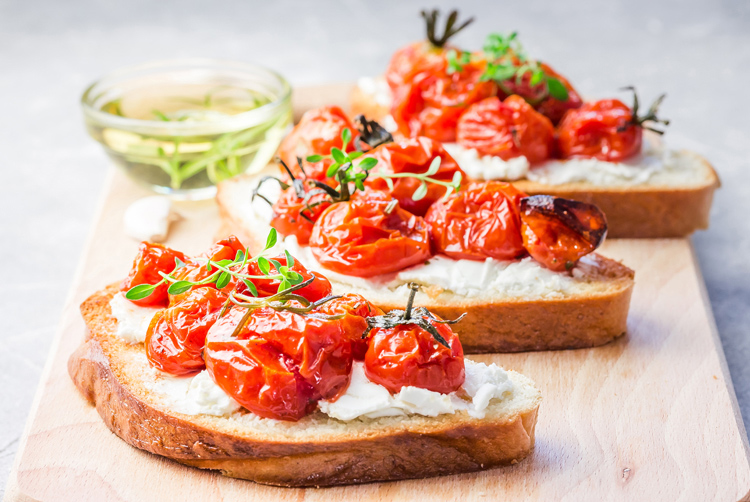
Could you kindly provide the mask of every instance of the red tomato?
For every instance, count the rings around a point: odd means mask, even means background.
[[[208,250],[200,255],[200,258],[209,259],[216,262],[227,259],[234,260],[238,251],[246,251],[245,247],[235,235],[230,236],[213,244]],[[206,268],[205,261],[187,258],[185,267],[177,270],[173,276],[178,280],[184,280],[194,282],[198,282],[208,277],[214,273],[216,269],[210,271]],[[187,293],[183,293],[182,295],[170,296],[170,303],[173,304],[181,300]],[[231,288],[225,286],[224,291],[231,291]],[[215,287],[214,283],[205,286]],[[196,288],[201,286],[193,286]]]
[[[312,302],[316,301],[331,295],[332,291],[332,287],[328,279],[321,274],[308,271],[296,258],[291,269],[303,276],[303,282],[315,276],[315,280],[312,283],[302,288],[295,291],[295,294],[303,297]],[[280,282],[278,279],[251,279],[256,288],[259,297],[266,297],[271,296],[277,293]],[[251,275],[263,275],[256,261],[247,265],[244,274]],[[249,294],[247,286],[242,282],[236,284],[236,292],[242,294]],[[286,256],[281,254],[272,259],[276,261],[282,266],[287,266]],[[272,274],[277,273],[276,266],[271,262],[270,270]]]
[[[606,217],[596,205],[550,196],[540,195],[521,199],[520,206],[524,247],[534,259],[551,270],[562,271],[571,269],[580,258],[594,251],[603,241],[606,235],[607,227]]]
[[[386,80],[392,90],[396,90],[402,86],[411,83],[416,75],[421,73],[434,74],[445,70],[446,64],[445,56],[450,47],[440,48],[436,47],[427,41],[423,41],[410,44],[398,50],[393,54],[385,73]]]
[[[307,245],[312,232],[313,224],[324,210],[331,205],[330,197],[323,192],[305,185],[305,191],[314,190],[318,191],[307,199],[298,197],[295,189],[291,187],[283,191],[281,196],[273,205],[273,217],[270,223],[281,235],[296,235],[299,245]]]
[[[376,328],[370,333],[369,347],[365,356],[365,373],[372,382],[382,385],[395,394],[406,386],[418,387],[441,393],[449,393],[457,390],[464,384],[465,374],[463,350],[459,339],[448,325],[436,323],[432,324],[448,343],[450,348],[438,343],[429,332],[414,324],[400,325],[389,329]]]
[[[530,84],[532,72],[525,73],[520,82],[516,82],[515,77],[498,84],[499,90],[498,95],[503,99],[513,94],[519,95],[527,101],[540,113],[549,118],[553,124],[557,124],[568,110],[579,108],[583,103],[580,96],[567,79],[555,71],[548,65],[540,62],[540,66],[546,75],[556,78],[564,85],[568,92],[568,98],[562,101],[548,95],[546,83],[540,83],[534,86]]]
[[[212,287],[201,287],[185,293],[180,301],[166,309],[157,312],[148,329],[145,344],[147,357],[154,367],[165,372],[178,376],[194,374],[206,368],[202,355],[208,330],[215,323],[227,297]]]
[[[345,332],[352,343],[352,349],[354,360],[363,360],[368,347],[367,340],[362,338],[368,326],[365,318],[374,316],[383,315],[383,311],[358,294],[347,294],[339,298],[327,302],[318,308],[316,311],[322,314],[334,316],[335,315],[343,315],[342,322]]]
[[[430,257],[429,234],[424,219],[400,208],[397,201],[380,192],[366,192],[352,200],[335,204],[327,209],[315,224],[310,241],[310,246],[315,257],[323,266],[335,272],[353,276],[369,277],[392,272],[423,262]]]
[[[463,66],[463,71],[448,74],[446,70],[439,72],[421,73],[415,77],[411,83],[402,86],[394,91],[391,113],[398,126],[398,133],[408,137],[426,136],[437,141],[446,142],[455,141],[457,120],[469,105],[496,94],[497,86],[493,81],[481,81],[480,77],[484,70],[484,63],[472,62]]]
[[[279,147],[278,153],[281,160],[285,162],[296,178],[304,179],[297,162],[298,157],[303,159],[303,165],[307,178],[322,181],[326,181],[326,171],[332,162],[329,158],[313,163],[306,162],[306,157],[313,155],[329,155],[333,147],[345,150],[341,137],[342,131],[346,128],[350,129],[353,138],[355,130],[350,120],[340,108],[335,106],[327,106],[310,110],[305,113],[289,135],[284,139]],[[352,141],[346,146],[346,151],[352,151],[354,146]]]
[[[143,241],[139,246],[139,251],[135,258],[130,272],[127,278],[121,283],[120,290],[126,292],[133,287],[142,284],[155,284],[162,280],[160,272],[168,274],[176,268],[176,258],[186,262],[186,256],[179,251],[173,250],[162,245]],[[147,307],[165,307],[169,304],[168,292],[168,284],[161,284],[148,296],[139,300],[130,300],[137,305]]]
[[[465,179],[465,174],[458,166],[454,159],[446,152],[441,143],[425,137],[417,137],[384,144],[376,148],[364,157],[373,157],[379,160],[371,172],[410,173],[420,174],[427,172],[432,161],[437,157],[441,158],[440,169],[432,177],[439,180],[450,182],[458,171]],[[436,184],[428,184],[428,191],[426,196],[416,202],[411,197],[421,184],[419,180],[412,178],[397,178],[393,180],[393,190],[389,189],[388,185],[383,178],[369,177],[364,183],[367,187],[387,193],[392,197],[398,200],[400,205],[403,209],[419,216],[424,216],[431,205],[445,195],[447,188]]]
[[[566,114],[558,128],[558,149],[562,158],[581,157],[593,157],[601,160],[614,162],[623,160],[640,153],[642,144],[642,127],[634,123],[631,109],[622,102],[616,99],[608,99],[585,104],[581,107]]]
[[[236,308],[219,320],[209,332],[205,350],[206,365],[216,383],[242,405],[260,416],[285,420],[297,420],[313,410],[318,399],[334,399],[344,392],[350,381],[352,361],[352,347],[341,320],[329,320],[263,307],[252,312],[245,325],[236,336],[232,336],[238,323],[246,313],[246,309]]]
[[[497,181],[470,184],[468,188],[450,196],[446,200],[435,203],[428,212],[425,220],[430,226],[433,247],[435,251],[457,259],[483,260],[489,257],[499,260],[511,260],[525,254],[521,233],[521,221],[519,211],[519,201],[527,195],[516,189],[513,184]]]
[[[459,119],[457,127],[457,142],[467,148],[474,148],[482,155],[497,156],[505,160],[523,155],[532,163],[543,161],[550,157],[554,143],[554,127],[548,118],[537,112],[520,96],[512,95],[502,101],[496,97],[491,97],[470,106]]]

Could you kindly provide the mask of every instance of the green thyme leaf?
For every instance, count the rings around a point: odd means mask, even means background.
[[[365,187],[363,181],[360,179],[355,179],[355,184],[358,190],[359,189],[361,191],[365,191]]]
[[[362,156],[364,152],[354,151],[353,152],[349,152],[347,155],[349,160],[354,160]]]
[[[285,249],[284,252],[287,262],[287,266],[291,268],[292,267],[294,266],[295,261],[292,255]]]
[[[170,285],[167,292],[171,295],[178,295],[183,293],[189,290],[194,285],[191,282],[182,280],[184,281],[178,281]]]
[[[175,257],[175,270],[186,266],[186,263],[181,260],[177,257]]]
[[[274,259],[270,259],[269,262],[273,265],[277,272],[282,273],[281,270],[282,266],[279,261]]]
[[[206,264],[206,267],[207,271],[211,272],[212,270],[212,266],[209,260]]]
[[[429,167],[427,172],[424,174],[427,176],[431,176],[435,175],[438,171],[440,167],[441,163],[441,159],[442,160],[440,156],[436,156],[432,161]]]
[[[125,296],[127,300],[139,300],[147,297],[151,295],[155,289],[157,285],[145,284],[140,284],[128,290]]]
[[[426,182],[422,182],[418,188],[415,191],[412,196],[412,200],[417,201],[422,199],[427,195],[428,189]]]
[[[216,288],[218,289],[222,289],[228,285],[230,281],[232,276],[226,272],[222,272],[221,275],[220,273],[216,282]]]
[[[532,87],[535,86],[541,82],[544,76],[544,72],[539,68],[533,72],[532,76],[530,80],[530,84]]]
[[[378,159],[371,157],[367,157],[360,162],[358,166],[361,169],[365,171],[372,169],[378,163]]]
[[[238,250],[235,257],[234,262],[237,263],[241,263],[243,260],[244,262],[244,251],[242,250]]]
[[[257,297],[258,295],[257,289],[254,283],[248,279],[243,279],[243,281],[249,292],[253,297]]]
[[[270,273],[270,265],[268,261],[265,257],[261,256],[259,256],[257,260],[257,263],[260,270],[264,275],[269,275]]]
[[[278,237],[276,229],[272,227],[269,232],[264,250],[264,251],[269,249],[275,246],[277,242]]]
[[[311,155],[306,157],[306,161],[312,163],[321,161],[323,158],[323,156],[319,155]]]
[[[344,128],[341,135],[343,144],[343,148],[346,149],[347,145],[351,142],[351,132],[349,128]]]
[[[346,156],[343,151],[335,147],[333,147],[331,151],[331,154],[335,162],[340,163],[338,164],[343,164],[347,162],[347,160]]]
[[[336,172],[340,166],[341,164],[337,162],[335,162],[327,169],[326,176],[329,177],[333,177]]]
[[[547,77],[547,83],[549,95],[554,98],[561,101],[566,101],[568,98],[568,90],[560,80],[556,78],[552,77]]]

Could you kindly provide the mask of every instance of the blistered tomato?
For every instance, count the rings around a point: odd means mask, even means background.
[[[353,276],[368,277],[397,271],[425,261],[431,256],[428,228],[423,218],[412,214],[399,207],[398,201],[381,192],[367,192],[351,200],[335,204],[327,209],[315,224],[310,241],[311,250],[318,261],[325,267],[335,272]]]
[[[362,337],[368,326],[367,322],[365,318],[369,317],[382,315],[384,311],[373,305],[366,299],[360,295],[351,293],[325,303],[317,309],[319,313],[332,316],[342,316],[342,325],[347,336],[352,341],[352,351],[354,359],[359,360],[363,360],[368,347],[367,340]]]
[[[306,245],[309,241],[314,223],[326,208],[331,205],[330,196],[319,190],[305,185],[305,191],[316,190],[312,195],[300,198],[293,187],[284,190],[281,196],[273,205],[273,215],[270,225],[283,235],[296,235],[299,245]]]
[[[185,255],[178,251],[166,247],[162,245],[143,241],[139,246],[139,250],[134,260],[130,273],[120,286],[121,291],[125,292],[135,286],[143,284],[155,284],[161,281],[162,277],[159,272],[170,274],[176,268],[176,260],[186,261]],[[160,284],[149,296],[139,300],[130,300],[136,305],[148,307],[165,307],[169,304],[168,289],[168,284]]]
[[[311,283],[295,291],[294,294],[301,296],[313,303],[332,294],[332,287],[330,281],[321,274],[309,270],[296,259],[290,269],[302,275],[302,282],[315,278]],[[275,295],[278,291],[281,280],[277,279],[256,278],[250,280],[255,286],[259,297],[266,297]],[[270,274],[275,276],[278,272],[275,262],[282,267],[287,266],[287,259],[285,255],[279,255],[274,258],[270,259]],[[243,271],[244,274],[255,276],[263,275],[257,263],[258,262],[254,262],[247,265]],[[248,287],[242,282],[237,282],[235,292],[242,294],[248,294]]]
[[[179,302],[166,309],[157,312],[148,329],[145,344],[147,357],[154,367],[176,376],[190,375],[201,371],[205,366],[202,354],[208,330],[215,323],[227,297],[212,287],[200,287],[184,294]]]
[[[370,333],[369,347],[365,356],[365,372],[369,380],[385,387],[394,394],[406,386],[418,387],[441,393],[449,393],[457,390],[464,384],[465,372],[463,350],[459,339],[448,325],[436,323],[432,325],[448,343],[448,347],[441,344],[426,330],[414,324],[398,325],[392,328],[376,328]]]
[[[554,143],[554,127],[548,118],[537,112],[521,96],[513,95],[502,101],[496,97],[488,98],[469,107],[459,120],[457,127],[457,141],[462,147],[475,149],[482,155],[496,156],[506,160],[523,155],[532,163],[543,161],[550,157]]]
[[[246,252],[246,250],[244,246],[236,236],[231,235],[226,238],[219,241],[212,245],[207,251],[203,253],[196,259],[188,257],[185,261],[186,266],[177,270],[173,275],[178,280],[184,280],[194,282],[198,282],[208,277],[217,271],[216,269],[208,270],[205,263],[206,258],[216,262],[223,260],[233,260],[236,258],[238,251]],[[185,293],[181,295],[171,296],[170,301],[172,304],[181,300]],[[225,292],[231,291],[232,287],[224,287]],[[215,287],[214,283],[205,286]]]
[[[466,176],[451,156],[446,152],[441,143],[426,137],[418,137],[384,144],[375,148],[363,158],[372,157],[379,160],[371,172],[410,173],[421,174],[427,172],[433,160],[438,157],[441,159],[440,166],[437,172],[430,177],[450,183],[458,172],[464,180]],[[412,196],[421,184],[420,180],[413,178],[397,178],[392,180],[393,184],[392,190],[384,179],[371,176],[364,182],[367,187],[387,193],[399,201],[400,206],[407,211],[420,216],[424,216],[431,205],[445,195],[447,189],[443,186],[431,183],[427,184],[428,189],[427,194],[419,200],[413,200]]]
[[[500,260],[514,259],[525,254],[521,232],[521,220],[519,210],[519,201],[526,195],[509,183],[494,181],[470,184],[466,189],[432,205],[425,218],[431,230],[432,243],[435,251],[457,259],[467,259],[482,260],[489,258]]]
[[[520,206],[524,247],[535,260],[552,270],[562,271],[571,269],[581,257],[594,251],[603,241],[606,235],[607,227],[606,217],[597,206],[590,204],[552,196],[540,195],[521,199]]]

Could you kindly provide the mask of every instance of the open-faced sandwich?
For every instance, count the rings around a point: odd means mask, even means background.
[[[422,13],[427,25],[427,40],[402,47],[393,56],[383,78],[362,78],[352,93],[352,114],[362,114],[385,125],[392,133],[405,137],[425,136],[443,142],[445,148],[472,179],[517,181],[516,186],[528,194],[550,194],[595,204],[607,214],[611,237],[680,237],[708,226],[712,196],[719,183],[716,173],[706,160],[694,152],[668,150],[659,139],[667,122],[656,117],[663,95],[643,114],[634,90],[632,108],[616,98],[585,102],[568,80],[545,63],[532,59],[522,48],[517,35],[489,34],[482,51],[467,52],[449,44],[450,37],[470,23],[458,24],[456,11],[452,12],[441,35],[437,10]]]
[[[121,285],[111,285],[88,298],[80,307],[88,330],[87,340],[69,359],[69,372],[78,389],[96,408],[109,429],[131,445],[194,467],[219,470],[226,475],[281,486],[321,486],[423,477],[473,471],[517,462],[532,452],[540,393],[531,380],[513,371],[465,359],[461,342],[451,327],[457,320],[444,320],[414,303],[415,285],[402,309],[384,313],[359,294],[332,295],[331,284],[324,276],[308,270],[287,251],[274,255],[276,232],[270,232],[265,250],[253,257],[234,236],[221,241],[201,256],[191,257],[158,244],[142,243],[131,272]]]
[[[220,184],[217,197],[222,214],[232,230],[248,242],[251,250],[260,250],[271,226],[284,236],[284,245],[310,268],[329,277],[335,293],[357,292],[385,311],[400,308],[410,295],[409,283],[418,283],[428,297],[421,303],[442,318],[453,318],[466,312],[461,331],[461,342],[468,353],[579,348],[604,344],[625,332],[634,272],[618,262],[593,253],[606,236],[607,222],[603,213],[593,205],[553,196],[530,196],[505,181],[480,181],[464,184],[465,174],[439,141],[423,136],[395,140],[383,127],[360,116],[355,121],[359,133],[352,134],[354,123],[337,107],[325,107],[308,111],[281,145],[278,157],[283,169],[234,179]]]

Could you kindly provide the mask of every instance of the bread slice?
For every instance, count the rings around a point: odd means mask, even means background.
[[[482,293],[469,297],[424,282],[422,290],[427,294],[418,296],[418,304],[424,306],[445,319],[453,319],[466,312],[466,317],[456,327],[466,353],[488,353],[581,348],[602,345],[625,333],[627,317],[634,280],[634,272],[620,263],[597,254],[592,254],[582,259],[574,272],[574,284],[567,293],[543,295],[522,295]],[[227,231],[235,234],[255,253],[261,250],[270,227],[253,212],[250,200],[252,191],[265,172],[255,175],[241,176],[221,183],[218,188],[217,200]],[[404,307],[409,289],[404,286],[394,288],[370,287],[366,280],[335,274],[320,267],[311,256],[297,256],[306,267],[323,272],[331,281],[335,294],[354,292],[362,294],[385,311]]]
[[[511,396],[491,403],[484,419],[473,418],[464,412],[440,415],[434,418],[417,416],[364,419],[342,422],[317,412],[297,422],[276,421],[238,412],[228,417],[182,414],[171,410],[163,398],[151,390],[160,376],[147,362],[143,344],[127,344],[115,335],[117,321],[111,315],[109,302],[118,287],[113,285],[89,297],[80,307],[88,330],[87,339],[69,359],[69,373],[78,389],[95,407],[110,430],[132,446],[199,468],[219,470],[224,475],[273,485],[294,487],[327,486],[436,476],[474,471],[517,462],[531,453],[534,445],[536,418],[542,395],[529,378],[515,372],[508,372],[515,387]]]
[[[608,235],[612,238],[654,238],[685,237],[697,230],[708,228],[713,193],[721,185],[716,171],[706,159],[694,152],[680,151],[681,155],[693,158],[704,166],[705,175],[701,181],[675,185],[644,184],[620,186],[604,186],[583,182],[559,184],[548,184],[525,180],[513,181],[516,186],[530,195],[548,194],[595,204],[607,214],[609,228]],[[361,114],[380,122],[392,121],[389,107],[376,101],[371,94],[365,93],[359,85],[354,85],[350,98],[352,115]]]

